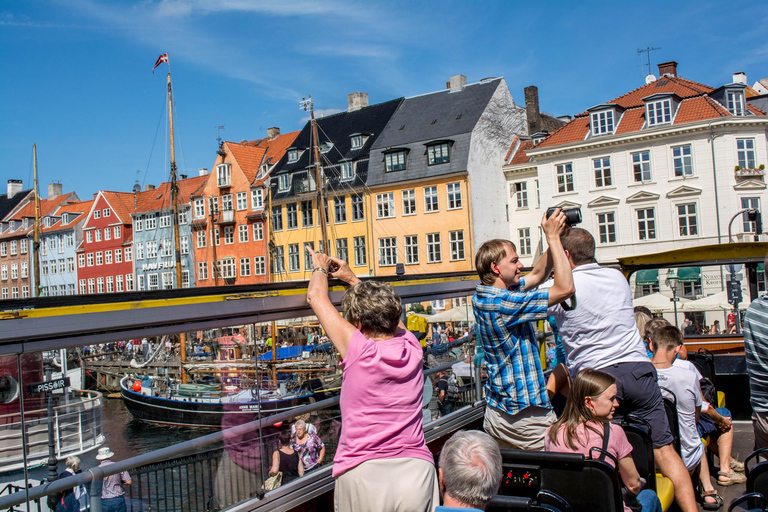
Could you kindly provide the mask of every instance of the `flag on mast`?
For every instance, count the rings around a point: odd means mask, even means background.
[[[157,60],[153,68],[152,72],[154,73],[154,70],[162,63],[168,63],[168,55],[169,54],[165,53],[161,55],[160,55]]]

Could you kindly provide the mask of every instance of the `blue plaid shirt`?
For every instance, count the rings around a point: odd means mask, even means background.
[[[488,404],[510,414],[517,414],[527,407],[536,406],[551,408],[547,393],[532,321],[547,319],[549,289],[539,289],[525,292],[523,278],[516,290],[504,290],[493,286],[477,285],[472,301],[476,322],[477,336],[485,351],[485,360],[489,378],[485,385],[486,400]]]

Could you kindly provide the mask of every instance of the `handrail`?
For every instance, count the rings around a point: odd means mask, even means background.
[[[93,394],[94,396],[79,401],[53,406],[54,411],[62,409],[70,409],[74,407],[79,407],[84,404],[101,400],[103,396],[101,392],[93,390],[74,390],[71,392],[83,393],[81,394],[88,395]],[[45,415],[47,418],[48,412],[46,408],[40,408],[42,409],[28,410],[24,411],[28,421],[30,415],[41,414]],[[19,411],[6,414],[0,415],[0,420],[11,417],[20,416]],[[0,426],[6,425],[5,423]]]

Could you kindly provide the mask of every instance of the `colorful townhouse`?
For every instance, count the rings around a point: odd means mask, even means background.
[[[346,260],[358,275],[372,275],[371,248],[370,203],[366,185],[369,175],[371,149],[402,102],[398,99],[369,106],[367,93],[353,93],[348,96],[348,110],[317,119],[318,147],[323,175],[323,190],[325,202],[322,209],[326,220],[329,247],[323,247],[318,205],[317,183],[315,176],[315,156],[311,141],[311,123],[307,123],[271,175],[270,188],[271,192],[270,269],[273,281],[309,279],[313,264],[305,249],[306,245]]]
[[[205,185],[208,175],[178,179],[178,217],[174,220],[170,181],[162,183],[157,187],[137,193],[136,210],[131,212],[133,239],[133,253],[136,289],[140,291],[145,290],[168,289],[194,286],[194,263],[190,222],[192,216],[190,197]],[[182,272],[181,284],[177,283],[176,268],[174,223],[178,221],[179,231],[179,247]]]
[[[126,291],[133,291],[135,287],[133,265],[133,230],[131,213],[135,211],[140,192],[129,193],[108,191],[99,191],[95,196],[90,210],[83,224],[84,239],[77,250],[78,293],[83,294],[112,293]]]
[[[82,228],[86,218],[92,207],[93,201],[71,202],[42,218],[40,249],[40,274],[41,296],[54,296],[73,295],[77,294],[77,248],[83,243],[83,232]]]
[[[218,286],[228,284],[252,284],[268,282],[267,267],[267,233],[264,182],[277,161],[281,158],[296,133],[280,135],[277,129],[271,128],[266,139],[239,143],[224,141],[217,152],[217,157],[212,170],[202,188],[192,194],[192,233],[195,254],[197,286]]]

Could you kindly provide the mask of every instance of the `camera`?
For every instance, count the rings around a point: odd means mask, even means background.
[[[582,216],[580,208],[573,208],[569,209],[561,209],[565,216],[565,221],[566,225],[571,226],[578,224],[582,222]],[[549,218],[553,214],[557,207],[549,207],[546,213],[546,217]]]

